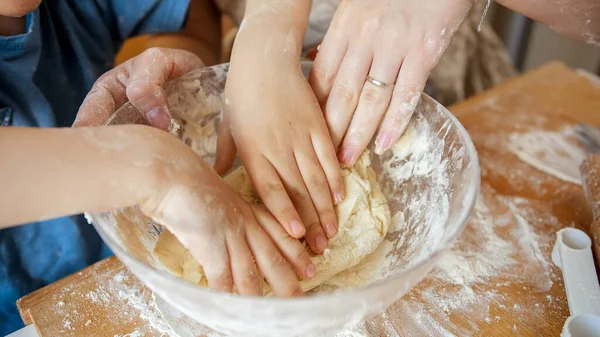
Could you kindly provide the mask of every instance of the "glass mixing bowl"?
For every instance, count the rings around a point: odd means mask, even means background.
[[[392,225],[382,244],[365,262],[345,273],[342,278],[347,286],[340,288],[330,287],[331,292],[317,293],[300,298],[250,297],[213,291],[174,277],[163,269],[152,252],[163,227],[145,216],[135,207],[108,212],[86,214],[102,237],[121,261],[164,302],[193,320],[215,331],[234,336],[315,336],[337,332],[354,326],[389,307],[429,273],[445,250],[449,248],[462,231],[473,208],[480,183],[479,167],[475,149],[466,131],[450,112],[427,95],[423,95],[409,126],[395,148],[382,156],[373,156],[372,162],[392,213]],[[216,146],[216,131],[220,120],[222,96],[228,69],[226,65],[196,70],[165,85],[170,104],[176,117],[184,128],[171,130],[209,163],[214,162]],[[113,115],[107,124],[148,123],[136,109],[127,104]],[[302,63],[303,71],[307,74],[311,63]]]

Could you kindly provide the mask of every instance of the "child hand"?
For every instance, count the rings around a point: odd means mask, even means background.
[[[225,118],[220,131],[216,169],[220,173],[226,172],[232,163],[236,148],[257,192],[266,206],[289,234],[296,238],[306,237],[307,242],[312,251],[320,254],[327,246],[327,239],[337,234],[337,222],[333,199],[338,203],[343,199],[343,188],[340,168],[320,109],[308,83],[302,74],[298,60],[291,63],[270,61],[268,65],[262,60],[255,64],[249,61],[253,53],[243,54],[244,62],[232,62],[226,88]]]
[[[336,147],[340,144],[338,156],[342,164],[352,166],[371,140],[383,118],[376,141],[376,152],[382,154],[394,144],[406,127],[418,102],[430,72],[440,59],[457,29],[467,14],[474,0],[453,0],[449,1],[427,0],[381,0],[371,1],[347,0],[341,2],[317,54],[309,80],[324,111],[328,127]]]
[[[190,149],[178,140],[161,131],[151,130],[156,134],[155,146],[163,148],[159,153],[167,154],[160,158],[158,170],[159,179],[154,194],[140,205],[143,212],[169,229],[202,265],[211,288],[223,291],[232,291],[233,285],[240,294],[262,295],[262,274],[278,296],[296,296],[302,294],[296,273],[306,280],[314,275],[315,268],[303,246],[299,241],[291,239],[268,212],[245,202],[209,167]]]
[[[80,107],[79,111],[73,126],[88,126],[101,125],[117,110],[129,100],[135,108],[145,115],[153,126],[163,130],[167,129],[172,116],[171,110],[168,105],[167,97],[162,87],[165,82],[181,76],[190,71],[204,66],[203,62],[194,54],[184,50],[161,48],[151,48],[127,61],[104,74],[96,81]]]
[[[290,238],[270,214],[245,202],[210,168],[201,159],[198,155],[177,139],[162,131],[142,126],[126,125],[115,128],[127,128],[127,132],[114,132],[115,127],[100,128],[93,132],[106,133],[114,151],[123,151],[121,163],[152,171],[149,179],[141,179],[147,175],[133,175],[124,180],[129,184],[135,184],[136,188],[128,188],[123,184],[119,193],[135,193],[135,203],[139,202],[144,213],[167,227],[203,266],[211,288],[230,292],[234,285],[241,294],[262,295],[261,273],[266,278],[275,293],[281,296],[297,295],[301,291],[295,272],[303,278],[314,277],[314,266],[301,243]],[[136,108],[147,115],[155,127],[167,128],[170,112],[162,86],[164,82],[201,66],[202,62],[194,55],[186,51],[166,49],[151,49],[106,73],[97,81],[81,106],[74,126],[99,126],[129,99]],[[97,136],[91,146],[103,146],[102,136]],[[116,169],[109,176],[125,175],[128,170]],[[112,208],[133,204],[123,201],[124,205],[111,205]],[[110,199],[120,200],[113,192]],[[104,166],[103,172],[110,173],[109,168]],[[128,196],[122,200],[132,200]]]

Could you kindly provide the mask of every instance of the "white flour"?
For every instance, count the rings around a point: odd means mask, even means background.
[[[118,272],[104,273],[100,272],[92,274],[99,279],[106,280],[106,282],[98,282],[99,287],[87,292],[75,292],[72,286],[64,287],[61,292],[53,295],[56,304],[53,309],[63,317],[62,330],[56,331],[62,335],[71,335],[76,331],[80,334],[99,329],[106,325],[103,321],[111,317],[95,317],[98,319],[89,319],[100,313],[94,308],[101,308],[109,315],[118,315],[120,322],[124,325],[132,327],[130,331],[117,334],[110,331],[102,330],[107,335],[118,337],[142,337],[151,334],[155,336],[176,336],[168,324],[163,320],[152,299],[150,290],[142,286],[135,279],[126,269],[122,268]],[[77,302],[83,302],[88,300],[89,306],[80,311],[74,308],[78,306]],[[119,310],[123,307],[123,302],[127,303],[130,310],[126,311]],[[83,283],[90,282],[87,278]],[[76,301],[77,296],[81,298]]]
[[[499,195],[490,185],[484,184],[470,221],[470,226],[456,244],[438,263],[439,268],[427,279],[385,312],[353,329],[337,336],[443,336],[476,334],[481,322],[497,323],[501,318],[489,312],[492,305],[509,310],[518,315],[519,311],[540,312],[552,306],[559,299],[551,298],[544,303],[527,302],[527,295],[520,299],[505,297],[506,288],[522,288],[525,293],[547,292],[555,283],[557,277],[548,261],[550,243],[541,239],[539,230],[552,231],[563,225],[548,210],[544,202]],[[448,160],[443,156],[444,142],[430,144],[418,138],[424,131],[412,132],[408,129],[404,139],[412,137],[411,146],[397,149],[394,160],[384,160],[380,165],[383,172],[393,178],[381,182],[382,188],[388,197],[395,224],[403,224],[388,233],[388,240],[356,269],[352,268],[337,276],[341,283],[331,285],[347,287],[359,286],[392,272],[401,270],[427,256],[430,251],[444,236],[444,224],[450,208],[447,192],[442,187],[445,178],[439,173],[447,170]],[[559,137],[571,136],[567,129],[554,132],[533,132],[517,134],[507,137],[489,137],[496,147],[521,153],[540,160],[547,166],[553,166],[556,159],[564,160],[563,151],[570,143]],[[513,167],[497,166],[492,156],[482,158],[482,168],[496,174],[506,174],[512,184],[521,175],[519,184],[541,189],[533,178],[526,176]],[[458,325],[449,318],[454,314],[468,315],[473,321],[470,326]],[[559,171],[572,173],[576,160],[564,165]],[[448,124],[441,127],[438,133],[445,139],[452,126]],[[456,149],[455,156],[464,156],[464,149]],[[539,141],[553,145],[542,147],[532,141]],[[433,180],[439,188],[428,188]],[[206,158],[212,158],[208,150]],[[155,310],[148,305],[150,313]]]
[[[581,185],[581,176],[579,171],[579,167],[585,158],[587,154],[579,144],[578,140],[573,128],[568,127],[558,131],[535,131],[524,133],[515,133],[510,136],[508,145],[508,149],[513,152],[524,162],[546,173],[564,181]]]

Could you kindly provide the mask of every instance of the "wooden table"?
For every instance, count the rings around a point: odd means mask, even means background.
[[[435,336],[439,335],[476,336],[558,336],[568,315],[568,308],[560,271],[552,264],[550,255],[556,231],[563,227],[572,226],[588,231],[591,213],[580,185],[566,182],[562,172],[577,170],[577,161],[583,152],[573,135],[572,127],[578,120],[600,127],[600,83],[554,62],[450,108],[469,131],[479,153],[482,172],[481,194],[467,229],[441,263],[440,267],[386,312],[363,324],[362,331],[371,336]],[[166,336],[167,327],[153,304],[150,291],[138,281],[114,258],[110,258],[20,299],[18,305],[25,324],[35,324],[41,336]],[[534,167],[528,155],[541,162]]]

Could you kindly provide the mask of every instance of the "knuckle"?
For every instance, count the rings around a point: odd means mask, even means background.
[[[420,92],[414,91],[408,91],[401,94],[400,99],[400,103],[396,105],[393,109],[390,109],[391,116],[394,121],[402,122],[408,118],[409,118],[412,113],[415,109],[420,99]]]
[[[297,249],[301,246],[303,250],[303,247],[299,240],[294,238],[288,234],[287,233],[283,233],[282,237],[280,239],[283,245],[283,247],[290,247],[293,249]]]
[[[390,114],[390,123],[396,127],[404,123],[408,118],[407,112],[403,110],[397,110]]]
[[[279,214],[286,218],[292,218],[296,217],[296,212],[297,214],[296,208],[292,205],[288,203],[287,205],[283,207],[279,210]]]
[[[154,91],[152,83],[146,83],[138,81],[134,81],[128,85],[126,89],[126,93],[129,99],[133,101],[149,95],[155,96],[156,98],[157,94]]]
[[[310,235],[311,237],[315,237],[319,234],[321,233],[321,225],[319,221],[311,221],[306,225],[307,231],[307,235]]]
[[[260,276],[256,268],[250,268],[242,277],[237,284],[238,288],[246,289],[251,290],[260,288],[262,284],[261,283]]]
[[[302,247],[302,250],[299,250],[298,254],[296,255],[295,260],[296,262],[302,265],[307,265],[312,262],[311,261],[309,253]]]
[[[296,209],[293,204],[288,206],[286,206],[281,209],[281,213],[286,215],[290,217],[292,217],[296,216]]]
[[[373,33],[377,31],[382,27],[382,23],[383,21],[380,16],[374,15],[369,17],[369,19],[363,20],[361,30],[364,33],[370,36]]]
[[[144,52],[144,54],[153,60],[159,60],[166,59],[167,57],[166,53],[164,48],[156,47],[151,47]]]
[[[354,102],[356,99],[356,92],[346,85],[344,84],[335,84],[332,89],[331,94],[334,98],[342,101],[349,102]]]
[[[241,237],[245,237],[246,233],[246,229],[253,230],[253,221],[249,221],[249,219],[245,217],[240,217],[239,221],[229,221],[224,228],[226,235],[224,236],[232,238],[234,237],[238,238]]]
[[[361,102],[365,104],[367,108],[372,107],[378,104],[382,99],[381,90],[377,90],[380,88],[373,88],[373,85],[367,85],[363,90],[361,94]]]
[[[318,189],[322,189],[323,188],[328,187],[328,185],[327,181],[324,176],[323,176],[319,174],[314,174],[312,175],[311,176],[310,181],[313,186]]]
[[[278,252],[277,252],[272,256],[271,260],[271,264],[274,269],[279,270],[285,270],[290,267],[286,259]]]
[[[265,199],[271,198],[271,197],[275,195],[275,196],[285,192],[285,189],[283,185],[280,181],[270,181],[262,185],[261,190],[261,194],[263,194]]]
[[[147,85],[145,85],[142,83],[138,81],[134,81],[128,85],[126,91],[128,96],[138,96],[143,95],[143,94],[146,90]]]
[[[296,188],[291,188],[289,192],[289,195],[291,199],[297,203],[304,202],[308,200],[309,198],[307,194],[300,190]]]
[[[320,212],[320,216],[322,220],[323,218],[323,222],[327,221],[329,219],[336,219],[336,214],[332,206],[331,207],[327,207],[327,208]]]
[[[323,84],[330,84],[333,79],[333,76],[329,69],[323,66],[319,65],[315,65],[312,70],[314,78],[320,83]]]

